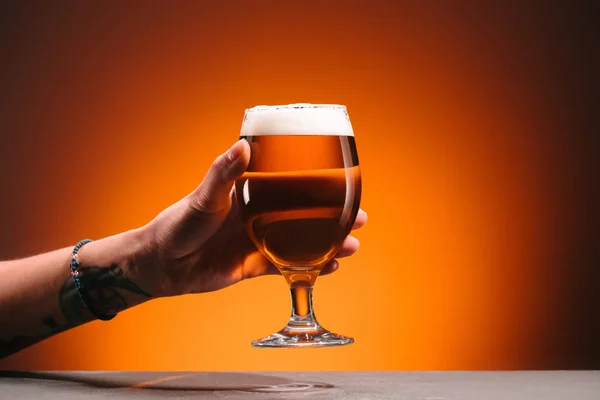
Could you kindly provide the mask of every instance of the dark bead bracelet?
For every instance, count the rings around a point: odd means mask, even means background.
[[[82,246],[93,241],[89,239],[85,239],[76,244],[73,250],[69,266],[75,285],[79,297],[85,308],[96,318],[100,320],[107,321],[112,319],[117,315],[105,315],[99,312],[94,306],[88,294],[83,287],[81,283],[80,277],[78,253]]]

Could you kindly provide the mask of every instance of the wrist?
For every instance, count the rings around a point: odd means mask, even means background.
[[[156,268],[157,259],[152,242],[153,235],[149,226],[139,228],[122,233],[123,237],[121,239],[124,246],[129,248],[125,251],[126,255],[123,268],[126,275],[154,298],[160,297],[160,293]]]

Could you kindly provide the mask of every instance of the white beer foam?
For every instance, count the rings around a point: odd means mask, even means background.
[[[240,136],[279,135],[311,135],[354,136],[352,126],[345,106],[329,104],[289,104],[291,105],[257,106],[246,110]]]

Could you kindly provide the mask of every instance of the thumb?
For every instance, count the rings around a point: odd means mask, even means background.
[[[231,200],[230,195],[231,190],[234,180],[243,174],[246,170],[248,166],[250,158],[250,148],[249,144],[246,140],[241,139],[225,152],[215,159],[203,181],[194,192],[190,194],[193,207],[200,211],[207,213],[215,213],[229,209]]]

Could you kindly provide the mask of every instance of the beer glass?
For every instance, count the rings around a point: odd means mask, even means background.
[[[339,251],[346,236],[350,233],[359,209],[361,190],[361,178],[353,130],[345,105],[292,104],[280,106],[259,106],[245,110],[240,137],[248,141],[251,148],[251,157],[247,171],[234,184],[242,222],[259,251],[280,270],[291,290],[292,312],[287,326],[275,334],[252,342],[254,347],[314,347],[353,344],[352,338],[329,332],[318,323],[313,312],[312,293],[314,283],[321,270]]]

